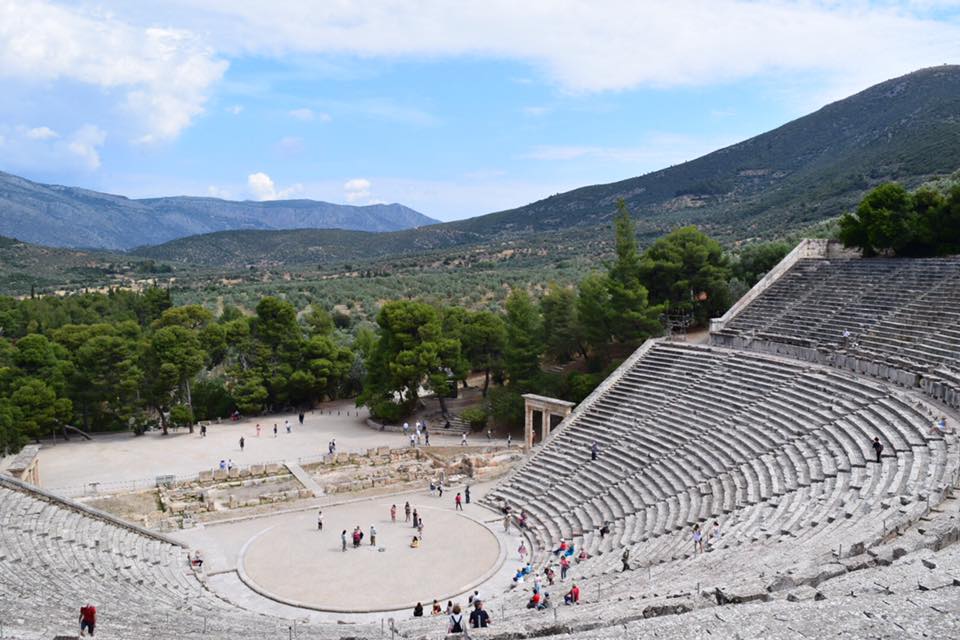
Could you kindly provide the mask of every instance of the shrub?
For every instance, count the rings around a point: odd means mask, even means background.
[[[470,425],[473,431],[481,431],[486,425],[489,417],[487,411],[482,407],[470,407],[465,409],[461,412],[460,417]]]

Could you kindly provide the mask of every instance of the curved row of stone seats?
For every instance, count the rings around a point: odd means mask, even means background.
[[[954,407],[960,407],[960,261],[960,256],[924,259],[801,259],[710,336],[712,344],[768,352],[836,366],[912,387],[920,387],[925,393]],[[852,335],[847,340],[842,336],[846,330]]]
[[[931,415],[897,399],[882,385],[829,369],[755,354],[658,342],[583,410],[579,411],[526,462],[484,499],[491,505],[510,504],[515,511],[526,511],[531,534],[541,551],[534,557],[540,566],[555,561],[549,551],[563,536],[595,556],[577,568],[584,578],[617,569],[619,554],[626,547],[645,564],[655,565],[691,555],[691,526],[698,522],[706,530],[717,519],[725,532],[722,545],[763,543],[769,539],[803,541],[804,553],[825,552],[847,542],[851,546],[870,544],[897,522],[920,515],[929,500],[936,505],[956,464],[956,454],[941,437],[927,433]],[[872,438],[879,437],[886,447],[880,464],[873,463]],[[595,441],[602,447],[598,461],[590,459],[590,445]],[[607,522],[611,534],[601,539],[596,529]]]
[[[75,630],[77,609],[88,601],[96,604],[104,637],[128,639],[147,638],[162,640],[181,638],[287,637],[291,621],[253,613],[228,603],[207,589],[189,565],[188,551],[174,541],[123,522],[101,512],[64,500],[18,481],[0,475],[0,616],[5,630],[27,640],[43,640]],[[340,638],[342,634],[333,624],[298,627],[298,638]],[[379,625],[356,626],[358,635],[379,635]]]

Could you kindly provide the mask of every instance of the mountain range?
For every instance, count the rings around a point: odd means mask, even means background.
[[[49,245],[124,248],[148,244],[132,253],[155,260],[212,266],[261,263],[266,255],[281,263],[331,263],[360,256],[371,258],[445,250],[466,245],[544,243],[555,237],[561,242],[593,242],[609,236],[608,226],[621,197],[635,215],[640,238],[650,239],[680,225],[695,224],[723,241],[775,237],[837,216],[853,207],[866,191],[882,182],[896,180],[910,187],[960,168],[960,66],[943,65],[918,71],[874,86],[765,133],[682,164],[618,182],[584,187],[513,209],[440,225],[400,205],[349,208],[352,214],[396,211],[393,230],[381,218],[350,226],[360,218],[337,218],[339,225],[318,222],[316,211],[344,211],[339,206],[305,201],[231,203],[207,198],[166,198],[134,200],[78,189],[41,185],[0,173],[0,233]],[[216,232],[163,241],[172,237],[211,230]],[[265,230],[268,223],[288,230]],[[297,226],[314,229],[290,231]]]
[[[621,197],[635,215],[640,237],[653,238],[680,225],[695,224],[724,241],[774,237],[832,218],[853,207],[867,190],[884,181],[899,181],[910,187],[960,168],[960,66],[944,66],[917,71],[879,84],[763,134],[684,163],[635,178],[577,189],[516,208],[464,220],[386,233],[370,234],[315,230],[304,233],[232,231],[182,239],[136,252],[152,259],[213,265],[253,263],[281,245],[286,263],[335,261],[359,255],[371,257],[416,253],[464,245],[497,242],[514,245],[535,233],[540,240],[555,235],[566,243],[574,236],[584,242],[609,236],[607,228]],[[203,248],[215,243],[219,251],[204,255]]]
[[[46,246],[127,250],[144,245],[152,245],[183,237],[224,230],[250,229],[267,230],[311,228],[335,228],[378,232],[411,228],[431,224],[437,221],[401,204],[342,205],[310,200],[234,201],[203,197],[171,197],[135,199],[78,188],[38,183],[0,171],[0,235]]]

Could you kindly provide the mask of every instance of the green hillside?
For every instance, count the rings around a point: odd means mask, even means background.
[[[775,236],[841,214],[859,200],[866,190],[884,181],[898,180],[910,188],[937,175],[952,173],[960,164],[960,65],[925,69],[880,84],[761,135],[685,163],[639,177],[608,184],[585,187],[513,209],[466,220],[389,233],[368,234],[337,231],[234,231],[181,239],[134,252],[141,256],[184,263],[219,264],[254,264],[266,260],[287,264],[325,263],[428,252],[465,245],[523,244],[526,234],[568,230],[559,237],[575,237],[582,241],[605,237],[604,229],[614,212],[617,199],[624,198],[637,217],[640,236],[655,236],[682,224],[698,224],[710,234],[724,240]]]

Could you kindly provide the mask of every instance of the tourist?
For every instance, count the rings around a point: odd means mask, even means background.
[[[409,522],[411,517],[411,507],[409,502],[405,502],[405,522]]]
[[[322,532],[323,526],[323,519],[322,510],[319,510],[318,513],[317,518],[317,522],[318,530]]]
[[[234,468],[234,464],[232,460],[233,459],[228,459],[227,464],[227,468],[228,470],[232,470]]]
[[[240,451],[243,452],[245,443],[245,439],[242,435],[239,440],[239,443]]]
[[[524,563],[527,552],[527,549],[525,545],[525,541],[522,537],[518,549],[518,553],[522,563],[523,561]]]
[[[440,615],[442,612],[442,608],[438,600],[434,599],[431,612],[432,616]]]
[[[560,558],[560,566],[561,572],[560,576],[562,581],[567,579],[567,575],[570,567],[570,562],[567,556],[565,555]]]
[[[416,442],[419,445],[421,441],[421,433],[419,420],[416,424],[415,432],[415,436]]]
[[[461,434],[461,446],[467,446],[467,435],[465,432]]]
[[[417,536],[413,536],[410,546],[412,548],[419,548],[420,546],[420,540]]]
[[[608,523],[605,522],[601,527],[599,530],[600,535],[601,539],[605,538],[606,535],[609,534],[609,527]]]
[[[288,419],[285,419],[284,423],[285,427],[286,433],[290,434],[291,432],[291,425]]]
[[[422,617],[424,612],[423,611],[423,607],[422,605],[419,601],[414,608],[413,612],[413,616],[416,617]]]
[[[410,447],[416,447],[416,441],[415,437],[412,433],[409,437]]]
[[[346,553],[347,547],[347,533],[345,528],[341,533],[342,551]]]
[[[534,581],[533,590],[539,594],[542,590],[542,583],[541,579],[539,575],[535,576]]]
[[[196,550],[191,560],[191,566],[197,568],[202,569],[203,564],[204,560],[203,559],[200,551]]]
[[[207,426],[205,425],[201,425],[200,428],[201,438],[205,438],[207,434]]]
[[[721,528],[719,522],[715,520],[711,532],[711,538],[710,542],[712,546],[719,544],[722,533]]]
[[[591,446],[591,459],[596,462],[597,458],[599,449],[598,444],[594,441]]]
[[[261,426],[258,422],[256,425],[256,436],[258,439],[261,435]]]
[[[395,504],[394,504],[393,504],[390,509],[390,513],[391,521],[396,524],[397,508]]]
[[[305,416],[303,411],[301,411],[298,415],[299,424],[302,426],[304,424],[304,420]]]
[[[930,433],[935,434],[943,435],[946,431],[946,417],[942,415],[939,419],[934,421],[930,429]]]
[[[473,603],[474,609],[470,615],[469,621],[472,628],[485,628],[490,625],[489,614],[484,610],[482,601],[476,598]]]
[[[625,572],[630,570],[629,559],[630,561],[630,553],[628,547],[626,550],[625,548],[621,557],[622,567],[622,571]]]
[[[363,534],[358,524],[354,530],[352,535],[352,539],[354,548],[359,548],[362,540]]]
[[[448,604],[447,604],[445,612],[447,615],[451,615],[453,612],[454,605],[453,605],[452,601],[448,600]]]
[[[509,534],[510,530],[510,525],[511,523],[509,514],[508,514],[506,515],[505,515],[503,520],[504,532]]]
[[[694,548],[694,553],[703,553],[704,551],[703,534],[698,523],[693,525],[692,532],[692,536]]]
[[[569,592],[564,596],[564,602],[566,605],[579,604],[580,596],[580,590],[577,584],[575,582],[571,588]]]
[[[404,422],[402,426],[403,433],[406,435],[409,431],[409,424],[406,422]]]
[[[544,573],[548,581],[548,585],[552,586],[554,583],[556,574],[552,567],[549,566],[545,568]]]
[[[525,510],[521,510],[521,513],[518,522],[518,527],[522,529],[527,528],[527,514]]]
[[[89,631],[90,637],[94,636],[96,624],[96,607],[88,603],[84,606],[80,608],[79,620],[80,630],[80,636],[82,637],[86,635],[86,631]]]
[[[527,604],[527,609],[534,609],[538,608],[541,600],[541,594],[535,591],[532,594],[530,599]]]
[[[558,548],[553,550],[553,555],[558,556],[564,553],[568,549],[568,545],[565,539],[562,537]]]
[[[273,434],[275,438],[277,437],[278,433],[278,427],[276,423],[273,426]]]
[[[541,600],[536,610],[544,610],[550,608],[551,604],[550,596],[549,592],[543,592],[541,596]]]
[[[468,598],[468,606],[470,606],[474,604],[474,602],[479,600],[479,592],[478,590],[474,590],[474,591]]]
[[[510,448],[512,444],[512,434],[507,433],[507,448]]]
[[[418,519],[417,526],[418,536],[422,539],[423,535],[424,523],[422,517]]]
[[[443,485],[442,480],[438,482],[438,494],[439,498],[443,498],[442,497],[444,489]]]
[[[461,493],[458,492],[455,497],[455,509],[459,511],[463,511],[462,500],[462,498]]]
[[[374,525],[370,525],[370,545],[372,546],[376,546],[376,537],[377,533],[376,529]]]
[[[881,462],[881,454],[884,448],[883,444],[880,442],[879,437],[875,437],[872,446],[876,454],[876,462],[879,463]]]
[[[418,511],[414,507],[412,517],[412,525],[415,529],[418,525],[419,519]]]
[[[429,486],[430,495],[434,497],[436,490],[436,483],[432,480],[431,479]]]
[[[226,470],[226,461],[223,459],[221,459],[219,463],[219,469],[222,470]]]
[[[492,431],[493,430],[488,428],[486,432],[486,436],[488,440],[492,440],[493,435]]]
[[[469,484],[465,486],[464,494],[465,502],[470,505],[471,499],[471,489]]]
[[[455,604],[449,618],[448,631],[449,634],[458,633],[463,633],[463,628],[461,610],[459,604]]]
[[[589,559],[590,555],[589,554],[586,550],[585,548],[581,548],[581,550],[576,559],[578,563],[588,559]]]
[[[425,431],[424,434],[424,440],[425,446],[430,446],[430,440],[429,433]]]

